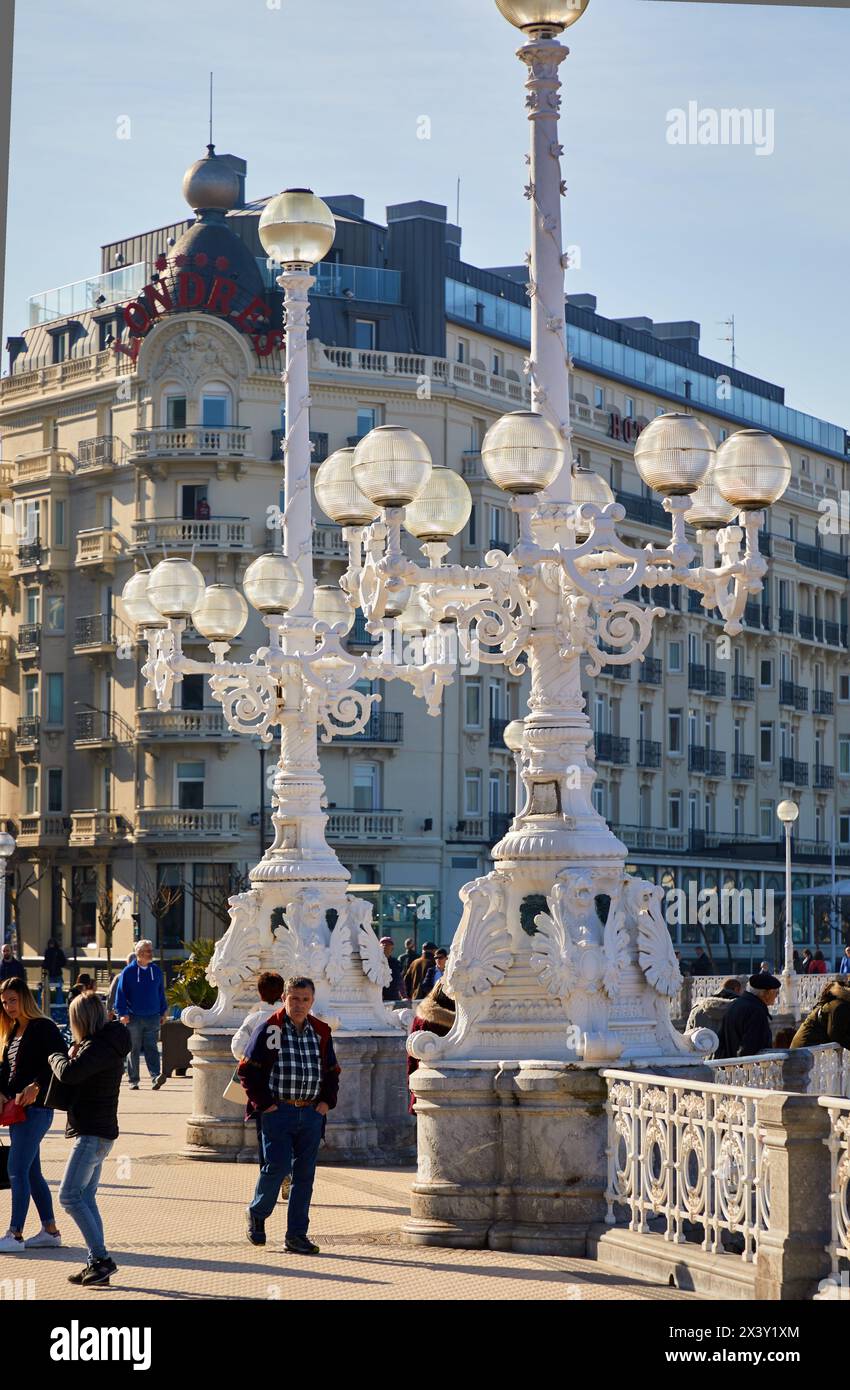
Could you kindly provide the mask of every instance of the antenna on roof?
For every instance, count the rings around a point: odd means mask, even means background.
[[[731,344],[731,366],[735,370],[736,362],[735,318],[733,314],[728,320],[719,321],[719,326],[724,326],[730,330],[728,335],[719,339],[719,341],[727,342]]]
[[[209,145],[212,150],[213,144],[213,73],[211,70],[209,82]]]
[[[460,226],[460,200],[461,180],[460,175],[457,180],[456,201],[456,225]]]

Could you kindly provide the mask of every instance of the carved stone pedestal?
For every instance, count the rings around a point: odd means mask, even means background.
[[[320,1163],[358,1163],[400,1165],[414,1162],[416,1154],[415,1120],[408,1113],[405,1039],[403,1035],[359,1034],[340,1033],[334,1036],[334,1045],[341,1070],[340,1089],[337,1107],[329,1114],[324,1145],[320,1152]]]
[[[188,1044],[192,1056],[193,1108],[187,1123],[184,1156],[198,1159],[234,1161],[245,1147],[244,1109],[223,1099],[223,1093],[233,1073],[235,1065],[230,1046],[233,1029],[208,1028],[194,1032]]]
[[[415,1075],[418,1133],[418,1169],[411,1199],[411,1216],[402,1229],[409,1243],[508,1250],[531,1253],[585,1256],[589,1226],[604,1218],[606,1173],[606,1085],[595,1068],[580,1064],[529,1061],[505,1063],[436,1063],[418,1068]]]

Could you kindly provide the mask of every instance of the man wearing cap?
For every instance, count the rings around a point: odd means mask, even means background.
[[[413,961],[406,972],[404,978],[404,982],[408,998],[413,999],[420,999],[429,991],[424,987],[425,980],[435,963],[436,942],[428,941],[423,946],[422,955]]]
[[[782,983],[774,976],[766,972],[760,972],[750,977],[745,992],[728,1007],[721,1024],[716,1058],[722,1058],[754,1055],[772,1048],[772,1033],[769,1008],[777,999]]]
[[[393,956],[394,943],[391,936],[385,935],[380,940],[382,946],[392,974],[391,982],[383,988],[382,997],[385,1002],[393,1002],[400,1001],[403,997],[403,975],[401,963]]]

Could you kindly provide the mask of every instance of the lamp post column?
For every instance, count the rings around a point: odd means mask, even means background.
[[[528,69],[526,102],[531,131],[527,192],[531,208],[530,288],[531,310],[531,344],[530,371],[532,391],[532,409],[545,415],[561,433],[567,445],[567,459],[571,458],[568,361],[566,346],[564,283],[565,258],[562,246],[561,199],[566,190],[561,175],[558,117],[560,104],[558,68],[570,51],[554,37],[538,36],[518,49],[518,56]],[[545,493],[552,502],[567,503],[571,500],[571,468],[566,465]]]
[[[293,618],[302,616],[312,622],[313,597],[312,526],[310,475],[311,450],[309,432],[309,411],[310,403],[308,369],[307,336],[309,321],[309,291],[315,281],[306,266],[290,265],[281,274],[277,281],[284,293],[284,318],[286,338],[286,365],[284,375],[286,431],[284,446],[285,500],[283,519],[283,545],[285,554],[297,565],[303,585],[300,597],[292,613]]]

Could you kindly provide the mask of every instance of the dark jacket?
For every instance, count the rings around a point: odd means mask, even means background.
[[[746,990],[727,1010],[721,1024],[716,1058],[722,1058],[754,1055],[772,1048],[772,1033],[768,1006],[752,991]]]
[[[52,979],[58,978],[67,964],[67,958],[59,945],[46,948],[43,959],[43,971]]]
[[[260,1025],[252,1036],[245,1056],[237,1068],[238,1076],[247,1096],[249,1116],[264,1111],[277,1102],[277,1098],[271,1094],[269,1087],[270,1077],[276,1054],[273,1030],[285,1027],[286,1012],[282,1007]],[[325,1102],[331,1110],[336,1107],[338,1094],[340,1070],[333,1046],[331,1031],[327,1024],[309,1014],[307,1020],[318,1035],[322,1073],[321,1087],[315,1103]]]
[[[424,1030],[432,1032],[439,1036],[445,1036],[450,1030],[455,1020],[455,1011],[442,1006],[430,996],[420,1000],[411,1027],[411,1033]],[[418,1068],[419,1064],[418,1059],[408,1054],[407,1059],[407,1075],[409,1080]],[[408,1110],[413,1114],[416,1097],[411,1089]]]
[[[4,960],[0,961],[0,982],[6,979],[17,977],[26,980],[26,971],[21,961],[13,956],[8,960]]]
[[[695,1004],[690,1013],[685,1031],[689,1032],[700,1027],[709,1028],[719,1035],[723,1019],[730,1006],[740,995],[731,990],[719,989],[714,995],[701,999]]]
[[[52,1054],[49,1061],[53,1076],[66,1088],[65,1099],[67,1110],[66,1137],[94,1136],[114,1140],[119,1134],[117,1119],[119,1095],[125,1059],[133,1046],[128,1027],[113,1021],[80,1045],[74,1057],[70,1058],[60,1051]]]
[[[850,1049],[850,987],[834,981],[830,989],[830,997],[828,1001],[815,1007],[802,1022],[790,1044],[792,1049],[828,1043],[840,1043],[842,1047]]]
[[[49,1059],[55,1053],[65,1054],[66,1048],[60,1030],[53,1021],[45,1017],[31,1019],[22,1036],[17,1056],[14,1084],[14,1095],[18,1094],[36,1080],[39,1084],[39,1092],[34,1103],[38,1108],[45,1108],[45,1097],[52,1075]],[[10,1070],[8,1060],[9,1045],[17,1033],[17,1024],[7,1041],[0,1064],[0,1093],[10,1097]]]
[[[423,955],[414,960],[406,972],[404,981],[409,998],[417,1000],[423,998],[429,991],[423,987],[427,975],[435,963],[434,953],[429,952],[427,956]]]
[[[383,1000],[389,1002],[398,1001],[403,998],[403,976],[401,964],[394,956],[387,957],[392,977],[390,983],[383,988],[382,995]]]

